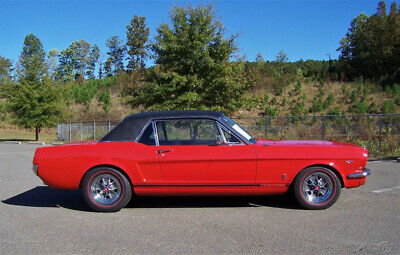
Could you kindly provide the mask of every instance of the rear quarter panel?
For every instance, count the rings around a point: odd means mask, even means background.
[[[78,188],[82,178],[87,171],[92,168],[101,165],[109,165],[119,168],[128,175],[133,184],[162,184],[161,172],[158,164],[154,146],[149,146],[132,142],[101,142],[103,143],[68,145],[49,147],[43,147],[40,152],[36,152],[40,155],[38,162],[39,164],[38,174],[50,187],[66,189],[74,189]]]

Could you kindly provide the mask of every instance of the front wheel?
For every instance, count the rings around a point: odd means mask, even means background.
[[[82,184],[82,188],[83,196],[87,204],[96,211],[105,212],[114,212],[118,211],[126,205],[130,201],[132,194],[132,188],[127,178],[117,170],[107,167],[99,167],[91,170],[84,177]]]
[[[340,195],[341,189],[341,185],[340,181],[336,175],[329,169],[322,167],[309,167],[300,172],[296,178],[294,182],[294,195],[298,203],[303,207],[307,209],[325,209],[330,207],[336,202]]]

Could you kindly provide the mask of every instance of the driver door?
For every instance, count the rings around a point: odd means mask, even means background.
[[[255,149],[253,145],[248,145],[237,139],[234,143],[229,144],[224,137],[223,132],[219,125],[215,120],[207,119],[173,119],[171,120],[160,120],[155,122],[157,137],[157,151],[162,173],[164,185],[179,186],[214,186],[229,187],[236,186],[247,187],[252,189],[255,182],[256,170],[256,160]]]

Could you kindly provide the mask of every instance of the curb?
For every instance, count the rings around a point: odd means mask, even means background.
[[[29,144],[40,145],[45,145],[45,142],[28,142]]]
[[[63,145],[65,143],[59,142],[61,143],[54,142],[50,144],[55,145]]]
[[[4,141],[5,144],[21,144],[21,142],[17,141]]]

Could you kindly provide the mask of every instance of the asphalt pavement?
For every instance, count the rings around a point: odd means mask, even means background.
[[[0,254],[93,254],[97,253],[106,254],[245,254],[400,254],[400,164],[393,161],[383,161],[369,162],[367,167],[373,171],[364,186],[353,189],[343,189],[338,202],[329,209],[320,211],[301,210],[288,196],[250,197],[190,197],[182,198],[166,197],[162,198],[152,197],[134,198],[134,202],[117,213],[100,213],[92,212],[85,203],[79,191],[54,190],[43,185],[40,179],[34,175],[31,168],[33,154],[38,145],[22,144],[0,144]]]

